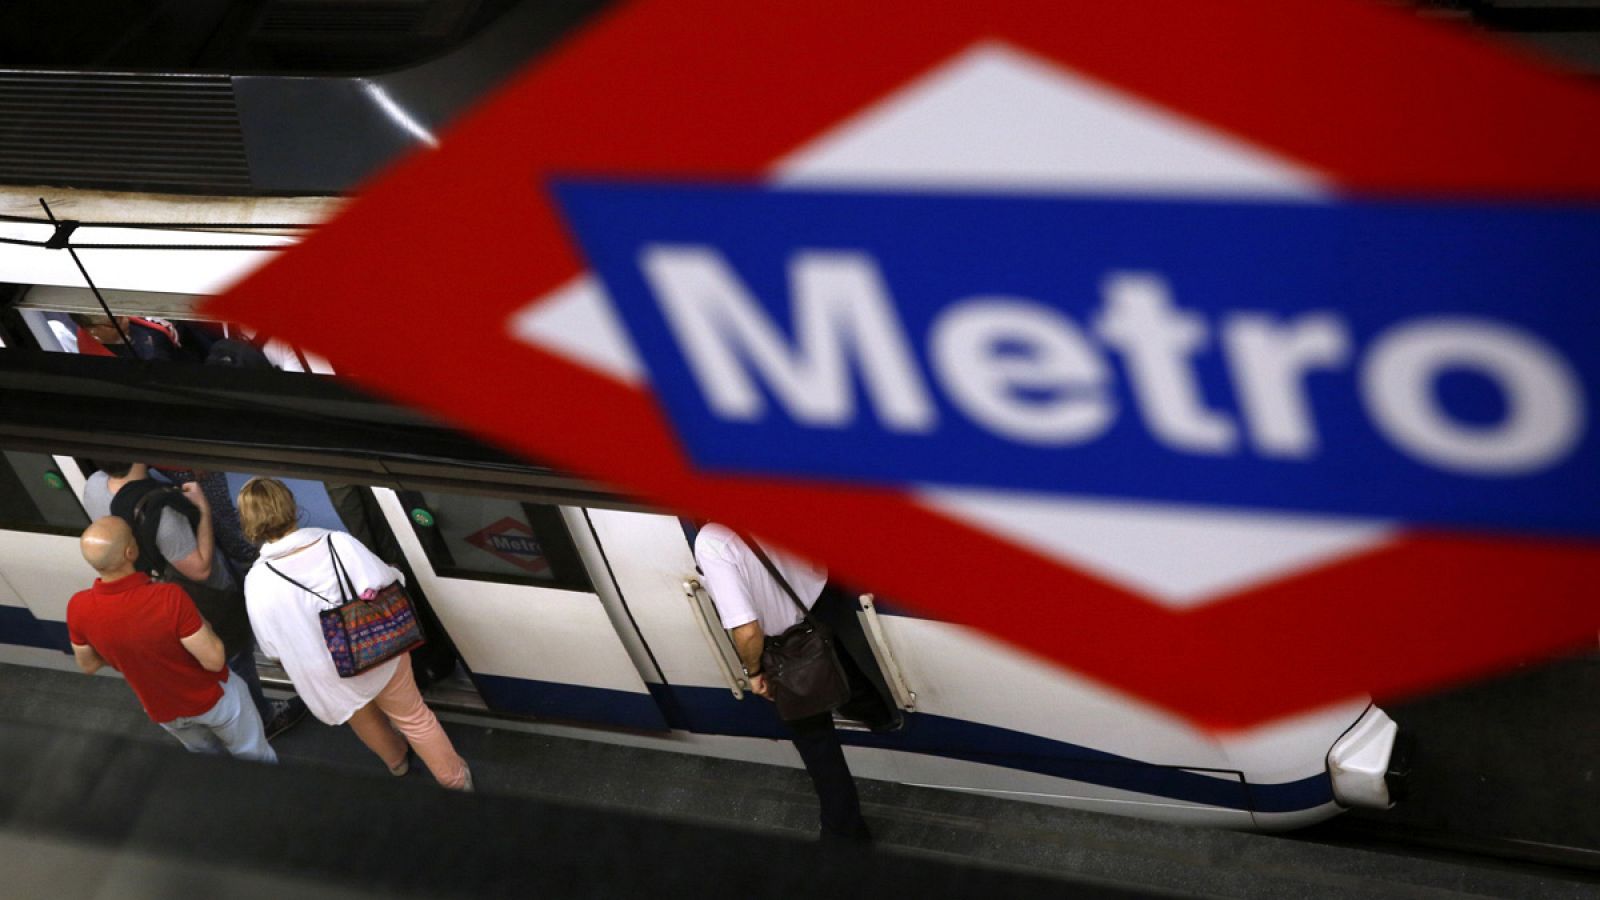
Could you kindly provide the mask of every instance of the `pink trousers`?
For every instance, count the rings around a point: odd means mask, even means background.
[[[393,770],[405,761],[408,742],[441,786],[458,790],[467,787],[469,775],[467,764],[457,752],[432,711],[426,706],[415,683],[409,657],[402,657],[394,675],[377,696],[348,720],[359,739]]]

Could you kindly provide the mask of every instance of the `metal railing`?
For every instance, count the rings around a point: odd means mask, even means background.
[[[743,673],[743,666],[731,641],[723,629],[711,599],[698,579],[692,577],[682,582],[682,588],[693,612],[693,616],[728,687],[735,698],[743,700],[750,683]]]
[[[916,693],[910,687],[889,643],[876,609],[875,596],[869,593],[859,596],[860,607],[859,616],[870,648],[896,704],[902,711],[914,711],[917,698]]]

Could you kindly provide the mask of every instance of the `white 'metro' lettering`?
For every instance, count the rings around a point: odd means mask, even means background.
[[[1309,313],[1290,323],[1281,322],[1267,315],[1233,314],[1225,326],[1223,340],[1233,382],[1239,392],[1252,443],[1262,455],[1290,458],[1305,458],[1317,450],[1318,439],[1304,387],[1304,376],[1314,368],[1333,369],[1344,365],[1349,355],[1349,336],[1343,323],[1330,313]]]
[[[1106,343],[1121,350],[1131,378],[1132,387],[1149,428],[1156,436],[1175,448],[1201,453],[1224,454],[1233,450],[1236,439],[1234,424],[1224,416],[1205,407],[1192,369],[1191,358],[1207,341],[1207,326],[1199,315],[1180,311],[1172,305],[1164,280],[1148,273],[1114,273],[1104,280],[1105,309],[1097,321],[1096,330]]]
[[[768,413],[756,376],[794,421],[813,427],[847,428],[857,419],[854,373],[883,428],[904,433],[931,433],[939,415],[880,272],[871,257],[859,252],[801,251],[791,261],[789,275],[794,339],[788,340],[714,247],[656,244],[642,250],[641,267],[712,411],[729,420],[757,421]],[[1353,356],[1351,335],[1337,312],[1313,311],[1288,320],[1258,310],[1227,314],[1219,326],[1219,343],[1239,406],[1240,422],[1207,404],[1193,364],[1210,342],[1210,327],[1201,314],[1177,307],[1165,278],[1151,272],[1110,272],[1102,281],[1102,305],[1091,326],[1102,344],[1120,355],[1139,415],[1154,438],[1179,452],[1206,455],[1238,453],[1240,424],[1256,453],[1276,459],[1307,459],[1317,454],[1322,443],[1306,388],[1310,376],[1344,370]],[[1399,323],[1377,336],[1359,366],[1360,397],[1379,433],[1412,457],[1441,469],[1479,476],[1523,475],[1556,464],[1572,452],[1584,435],[1585,407],[1581,383],[1558,352],[1526,332],[1488,320],[1436,317]],[[958,299],[942,309],[929,328],[927,354],[935,381],[956,409],[986,430],[1011,441],[1042,446],[1067,446],[1092,441],[1112,425],[1118,413],[1107,359],[1066,314],[1026,297],[980,295]],[[1462,422],[1439,403],[1436,383],[1445,372],[1471,370],[1492,382],[1505,397],[1506,414],[1496,423]]]
[[[953,401],[966,414],[989,429],[1019,442],[1046,445],[1063,445],[1084,442],[1100,434],[1113,421],[1116,407],[1105,388],[1111,374],[1103,359],[1072,322],[1062,314],[1032,301],[1008,297],[980,296],[960,301],[942,313],[930,334],[930,354],[935,373]],[[1028,402],[1017,394],[1018,388],[1048,393],[1046,398]]]
[[[1391,439],[1412,454],[1444,468],[1481,475],[1517,475],[1541,469],[1566,456],[1582,437],[1584,414],[1581,385],[1563,358],[1533,337],[1498,323],[1476,319],[1441,317],[1399,324],[1376,339],[1362,373],[1362,389],[1371,414]],[[1472,369],[1496,383],[1505,399],[1508,411],[1499,423],[1489,426],[1465,425],[1451,420],[1434,400],[1432,386],[1440,373],[1451,369]]]
[[[654,245],[643,251],[642,267],[655,289],[670,327],[687,354],[695,376],[713,411],[727,419],[751,421],[763,418],[765,403],[745,370],[744,359],[756,370],[795,421],[814,426],[844,427],[855,415],[849,350],[853,348],[866,390],[886,428],[912,432],[932,430],[938,419],[875,265],[865,255],[850,253],[810,253],[799,255],[790,269],[797,348],[792,354],[780,331],[773,326],[718,252],[709,248]]]

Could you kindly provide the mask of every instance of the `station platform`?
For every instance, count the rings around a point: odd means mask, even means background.
[[[101,897],[186,895],[335,897],[394,896],[606,896],[693,892],[711,897],[809,896],[1033,896],[1070,891],[1074,896],[1600,898],[1600,873],[1355,842],[1196,829],[907,785],[862,780],[863,807],[878,839],[871,852],[835,851],[815,843],[816,802],[806,775],[798,769],[642,747],[604,734],[546,733],[445,714],[446,728],[475,771],[476,796],[438,790],[420,765],[399,780],[388,775],[349,731],[308,720],[275,741],[282,764],[270,767],[186,754],[144,716],[120,679],[0,664],[0,867],[4,896]]]

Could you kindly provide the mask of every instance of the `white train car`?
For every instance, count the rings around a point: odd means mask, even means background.
[[[361,491],[376,529],[390,533],[467,675],[450,702],[525,726],[674,750],[798,765],[770,708],[746,692],[732,649],[699,585],[689,542],[679,519],[608,495],[516,474],[452,481],[449,453],[361,470],[362,446],[351,444],[335,492]],[[871,645],[909,724],[901,733],[877,734],[844,726],[847,755],[859,776],[1177,822],[1252,829],[1289,829],[1322,820],[1349,806],[1387,806],[1396,727],[1380,709],[1365,702],[1342,704],[1242,733],[1213,735],[1126,695],[1031,657],[970,629],[865,597],[860,611]],[[129,423],[99,435],[92,409],[19,410],[32,399],[10,392],[0,454],[0,662],[66,668],[65,605],[93,577],[76,550],[86,458],[94,454],[230,470],[235,480],[257,471],[289,475],[312,524],[345,527],[329,496],[324,457],[291,441],[268,459],[228,445],[252,417],[215,415],[205,435],[143,434]],[[204,223],[310,222],[327,214],[331,201],[186,201],[153,208],[136,196],[57,192],[57,207],[73,218],[191,223],[160,229],[82,226],[74,244],[220,245],[263,249],[85,249],[79,253],[115,314],[194,319],[195,296],[217,290],[292,238],[291,230],[230,229]],[[155,363],[76,356],[74,318],[101,310],[71,258],[58,248],[0,244],[0,283],[12,285],[5,321],[7,384],[28,384],[29,373],[46,361],[54,384],[92,383],[101,403],[118,403],[117,388],[162,373]],[[0,236],[49,242],[50,226],[0,221]],[[238,405],[253,402],[226,378],[205,390]],[[310,406],[332,378],[299,373]],[[326,361],[298,353],[295,368],[331,372]],[[325,449],[337,436],[318,441],[315,427],[296,439]],[[206,386],[219,370],[195,367],[193,384]],[[335,403],[318,420],[337,431]],[[982,572],[951,572],[981,584]]]

